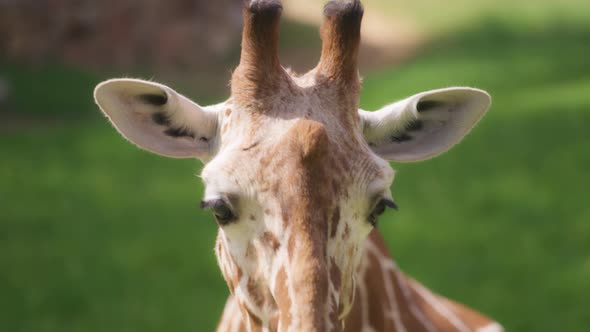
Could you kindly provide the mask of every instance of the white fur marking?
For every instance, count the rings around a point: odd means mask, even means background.
[[[397,268],[395,272],[399,281],[399,285],[406,300],[409,306],[409,308],[412,313],[418,320],[428,332],[438,332],[438,329],[435,328],[431,321],[426,318],[424,313],[421,308],[417,307],[415,301],[410,301],[410,291],[407,284],[403,278],[403,277]]]
[[[484,327],[480,328],[477,329],[476,332],[504,332],[504,328],[499,324],[495,322]]]
[[[385,316],[391,316],[394,322],[397,332],[405,332],[407,331],[403,323],[399,310],[394,288],[393,287],[393,282],[389,273],[389,270],[385,267],[391,266],[392,263],[389,259],[385,262],[382,258],[377,248],[371,243],[367,243],[367,249],[371,251],[380,264],[381,270],[383,274],[383,279],[385,283],[385,287],[388,299],[391,305],[392,313]]]
[[[439,301],[435,296],[422,286],[418,283],[414,283],[415,288],[419,295],[433,307],[440,315],[444,317],[456,328],[461,332],[472,332],[456,315]]]

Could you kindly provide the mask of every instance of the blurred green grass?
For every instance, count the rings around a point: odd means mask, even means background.
[[[388,214],[381,220],[380,227],[402,268],[434,290],[475,307],[497,318],[511,331],[587,331],[590,321],[587,309],[590,305],[590,209],[587,204],[590,162],[590,136],[584,125],[590,123],[590,41],[590,25],[556,21],[532,32],[510,22],[494,19],[455,34],[453,39],[439,40],[410,62],[396,68],[366,75],[362,99],[363,107],[370,109],[423,90],[453,85],[471,85],[486,89],[495,97],[491,111],[464,142],[440,158],[419,164],[393,165],[399,172],[392,188],[401,212]],[[35,67],[4,63],[1,68],[15,92],[13,104],[16,113],[32,115],[30,123],[5,124],[0,131],[0,211],[0,325],[3,331],[211,331],[216,324],[228,292],[212,255],[216,224],[197,207],[203,189],[197,177],[201,165],[193,161],[169,160],[142,152],[122,140],[92,105],[92,87],[105,77],[59,65]]]
[[[544,27],[548,21],[559,19],[565,22],[587,22],[590,9],[590,2],[583,0],[522,0],[518,1],[506,0],[448,0],[443,2],[436,0],[364,0],[365,7],[371,10],[379,9],[383,15],[396,17],[400,21],[410,24],[415,28],[429,36],[444,36],[457,30],[466,30],[481,25],[482,20],[492,17],[500,17],[521,29],[533,30]]]
[[[361,102],[370,109],[388,102],[392,96],[399,97],[413,93],[418,89],[464,84],[489,90],[494,99],[491,111],[464,142],[442,157],[422,164],[396,165],[398,172],[392,190],[402,210],[382,223],[382,230],[402,267],[415,277],[445,294],[461,300],[496,317],[511,331],[586,331],[590,325],[587,308],[590,304],[590,210],[586,203],[590,161],[590,136],[585,126],[590,120],[590,27],[558,22],[529,34],[504,20],[489,20],[476,29],[472,28],[455,40],[444,40],[428,49],[426,54],[401,68],[368,76]]]

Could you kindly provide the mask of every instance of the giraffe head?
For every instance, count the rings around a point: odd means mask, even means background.
[[[260,0],[244,2],[244,24],[241,60],[232,77],[231,98],[217,106],[201,107],[166,86],[151,82],[129,79],[114,79],[102,83],[95,89],[95,100],[121,134],[139,147],[166,156],[182,158],[197,158],[207,163],[201,175],[206,187],[202,202],[202,208],[211,209],[219,226],[216,254],[223,274],[240,307],[245,322],[253,332],[264,328],[283,331],[339,331],[353,301],[356,271],[363,243],[386,207],[396,207],[389,190],[395,174],[386,160],[406,162],[428,159],[446,151],[466,134],[489,108],[490,98],[484,91],[468,88],[449,88],[421,93],[372,113],[358,109],[360,83],[357,64],[363,9],[359,1],[333,1],[326,4],[321,32],[323,43],[320,63],[305,75],[297,76],[284,69],[278,59],[278,28],[282,6],[278,0]]]

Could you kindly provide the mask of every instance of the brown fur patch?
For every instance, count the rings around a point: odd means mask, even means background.
[[[350,225],[347,223],[346,222],[344,231],[343,236],[343,240],[347,240],[350,236]]]
[[[247,314],[250,319],[250,331],[253,332],[258,332],[262,331],[262,320],[256,315],[246,306],[245,311],[246,309]]]
[[[335,299],[333,299],[330,304],[330,309],[328,317],[331,323],[334,328],[330,331],[340,331],[339,327],[341,326],[341,323],[338,318],[339,314],[339,306]]]
[[[252,259],[256,255],[255,250],[255,248],[253,244],[251,243],[250,242],[247,246],[245,254],[246,258]]]
[[[268,231],[263,233],[262,239],[263,243],[269,247],[274,251],[276,252],[279,248],[280,247],[280,243],[272,232]]]
[[[236,272],[232,279],[232,288],[234,288],[234,289],[238,286],[243,274],[243,272],[241,268],[237,265],[235,266]],[[233,262],[230,264],[234,264]]]
[[[337,290],[339,290],[341,286],[341,279],[342,277],[341,272],[338,266],[334,260],[335,259],[331,258],[330,275],[330,279],[334,288]]]
[[[278,331],[279,316],[277,315],[276,315],[270,319],[269,325],[269,329],[272,331]]]
[[[284,267],[278,271],[276,278],[276,287],[274,291],[275,296],[280,313],[280,318],[282,326],[290,326],[292,320],[291,313],[291,304],[290,296],[287,285],[287,275]]]
[[[293,138],[297,140],[298,148],[301,152],[302,160],[304,167],[306,167],[310,170],[318,167],[314,167],[318,159],[326,154],[328,148],[329,140],[325,127],[320,123],[310,120],[300,120],[290,131]]]
[[[248,293],[253,300],[257,307],[262,307],[264,303],[264,297],[261,293],[258,285],[254,280],[253,278],[248,278],[247,287]]]
[[[293,257],[295,255],[296,237],[292,235],[289,239],[288,242],[288,253],[289,257]]]

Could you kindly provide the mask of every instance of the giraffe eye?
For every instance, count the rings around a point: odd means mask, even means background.
[[[201,202],[201,208],[206,209],[210,209],[217,221],[220,226],[224,226],[229,224],[237,219],[230,205],[225,199],[220,198],[215,200],[205,201]]]
[[[374,226],[378,225],[377,224],[377,221],[380,215],[382,215],[385,211],[386,207],[389,207],[397,210],[397,205],[392,200],[388,199],[381,199],[374,207],[371,213],[368,218],[369,223]]]
[[[227,205],[223,205],[213,210],[215,218],[222,224],[224,225],[230,223],[235,217],[233,213]]]

